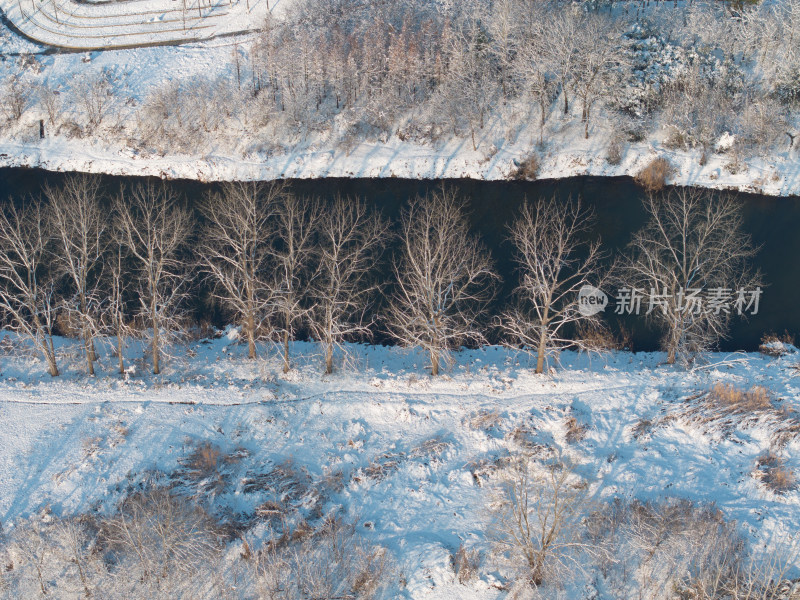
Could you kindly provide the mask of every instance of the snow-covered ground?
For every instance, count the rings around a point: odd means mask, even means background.
[[[140,107],[151,93],[167,84],[202,77],[212,82],[223,77],[229,86],[237,85],[236,62],[240,62],[239,84],[244,94],[251,84],[247,61],[257,36],[250,34],[179,45],[79,53],[49,53],[5,28],[0,28],[0,42],[4,59],[0,64],[0,80],[23,72],[23,79],[36,88],[47,86],[58,93],[65,121],[80,122],[85,118],[76,104],[76,94],[86,94],[79,83],[102,79],[110,84],[103,122],[96,131],[78,136],[46,125],[46,139],[39,140],[39,120],[48,118],[42,105],[29,106],[19,122],[0,129],[0,166],[40,167],[56,171],[74,171],[213,180],[268,180],[278,178],[367,177],[508,179],[516,163],[534,151],[540,156],[539,178],[560,178],[581,175],[635,175],[656,156],[668,157],[675,170],[670,183],[742,190],[783,196],[800,194],[800,159],[797,147],[789,148],[789,138],[777,142],[768,155],[743,158],[732,168],[732,157],[724,151],[709,153],[704,163],[701,150],[668,150],[663,143],[669,132],[666,127],[651,133],[644,141],[623,143],[619,165],[607,162],[609,144],[619,133],[619,124],[598,108],[585,140],[579,114],[562,115],[555,101],[544,129],[545,149],[536,148],[539,136],[535,106],[521,107],[518,103],[497,106],[476,138],[477,150],[467,137],[445,137],[437,143],[418,143],[395,134],[385,138],[351,142],[337,129],[305,133],[289,140],[254,124],[254,115],[233,114],[188,155],[172,151],[146,150],[132,139]],[[274,12],[288,10],[289,0],[269,6]],[[24,62],[22,55],[32,55],[36,63]]]
[[[7,337],[0,363],[0,517],[3,527],[48,505],[55,514],[111,510],[126,488],[155,470],[172,474],[199,443],[209,442],[225,453],[238,453],[224,486],[210,502],[220,511],[251,512],[266,499],[266,492],[246,490],[247,479],[291,460],[292,468],[313,478],[335,476],[343,484],[325,500],[325,510],[337,505],[359,523],[367,539],[388,546],[407,581],[402,598],[499,598],[497,572],[487,554],[486,509],[495,467],[509,454],[559,451],[589,483],[590,496],[599,502],[615,498],[648,500],[668,496],[715,502],[727,518],[736,520],[757,549],[795,531],[800,518],[800,489],[775,495],[755,475],[757,458],[772,448],[795,474],[800,468],[800,443],[795,436],[778,441],[778,430],[795,419],[800,388],[796,353],[776,359],[757,354],[713,355],[706,366],[687,372],[664,365],[662,354],[613,353],[599,358],[566,353],[559,368],[544,376],[533,375],[525,356],[495,346],[456,353],[454,365],[441,378],[427,376],[424,356],[397,348],[351,346],[354,365],[329,377],[321,376],[321,359],[312,343],[294,344],[295,369],[283,376],[278,360],[247,361],[234,335],[196,342],[177,351],[162,376],[149,376],[136,348],[129,352],[137,371],[125,380],[114,374],[115,360],[102,351],[100,374],[94,381],[80,374],[79,348],[59,339],[64,376],[51,380],[38,358],[17,358]],[[694,419],[691,399],[720,381],[747,389],[756,384],[768,388],[775,411],[726,419]],[[461,544],[484,552],[479,579],[464,585],[457,583],[449,559]],[[586,434],[566,440],[571,417]]]
[[[439,146],[423,146],[393,138],[384,143],[362,142],[350,150],[325,146],[322,140],[307,141],[285,153],[272,151],[268,156],[250,151],[248,140],[232,151],[210,149],[201,156],[171,155],[142,155],[113,142],[77,140],[58,138],[41,141],[0,140],[0,167],[37,167],[55,171],[73,171],[119,175],[154,176],[171,179],[181,178],[208,181],[299,179],[330,177],[359,178],[390,177],[419,179],[468,178],[484,180],[506,180],[516,168],[515,163],[528,155],[538,134],[536,128],[520,127],[511,143],[504,140],[505,128],[498,123],[483,132],[481,146],[474,152],[466,140],[456,139]],[[700,165],[701,152],[664,149],[658,142],[632,143],[627,146],[619,165],[608,164],[604,154],[614,131],[597,127],[589,141],[582,138],[582,124],[565,124],[567,135],[554,141],[540,158],[539,179],[557,179],[585,175],[614,176],[635,176],[657,156],[667,157],[676,170],[667,183],[785,196],[800,195],[800,162],[797,149],[778,152],[772,156],[744,160],[745,168],[732,174],[726,167],[731,160],[725,155],[712,155],[704,165]]]

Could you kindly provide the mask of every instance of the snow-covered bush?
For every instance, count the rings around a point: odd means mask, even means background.
[[[591,511],[586,482],[574,473],[568,463],[558,460],[541,465],[524,456],[516,458],[503,474],[490,507],[491,523],[487,534],[492,544],[495,557],[510,567],[517,581],[535,587],[558,584],[564,577],[573,580],[590,565],[592,560],[605,552],[602,546],[585,539],[583,520]]]

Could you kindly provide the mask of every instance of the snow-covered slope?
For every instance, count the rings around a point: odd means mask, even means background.
[[[313,478],[336,476],[343,485],[326,499],[325,509],[340,505],[348,518],[357,519],[367,539],[388,546],[406,578],[402,598],[501,598],[499,575],[488,556],[486,507],[497,466],[510,454],[557,452],[569,459],[597,502],[618,498],[647,500],[668,496],[715,502],[727,518],[737,520],[755,546],[772,544],[800,523],[800,490],[775,495],[756,476],[756,459],[769,449],[779,453],[793,472],[800,468],[796,436],[776,445],[777,413],[795,420],[800,385],[795,377],[797,356],[713,355],[710,364],[689,373],[663,365],[661,354],[614,353],[600,358],[565,353],[562,366],[545,377],[533,375],[524,356],[496,347],[457,353],[453,367],[439,379],[426,376],[424,356],[396,348],[352,346],[355,368],[323,378],[314,345],[295,343],[296,368],[285,376],[271,358],[248,363],[233,335],[179,349],[163,376],[148,376],[136,350],[130,350],[136,373],[124,380],[114,374],[114,359],[104,355],[99,377],[92,381],[79,373],[78,348],[62,340],[59,345],[66,376],[51,380],[37,359],[12,357],[8,343],[0,362],[0,517],[4,527],[48,505],[55,514],[111,510],[126,488],[154,471],[175,472],[192,449],[205,442],[240,457],[226,476],[227,485],[209,500],[216,509],[248,514],[266,499],[263,493],[246,490],[246,478],[287,462]],[[696,419],[690,399],[720,381],[744,388],[759,384],[768,388],[776,414],[751,414],[730,420]],[[479,578],[465,585],[457,582],[449,560],[460,544],[484,552]],[[567,438],[576,425],[584,433]]]

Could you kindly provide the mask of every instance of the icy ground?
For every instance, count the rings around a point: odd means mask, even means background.
[[[618,352],[600,358],[566,353],[561,367],[544,376],[533,375],[525,356],[497,347],[458,352],[448,373],[435,379],[426,374],[424,356],[403,349],[352,345],[353,363],[333,376],[321,376],[321,358],[311,343],[294,344],[295,369],[283,376],[278,359],[245,360],[245,348],[230,335],[180,348],[161,377],[147,374],[138,348],[129,351],[136,372],[124,380],[114,373],[115,361],[104,349],[96,381],[80,374],[79,348],[59,339],[63,376],[51,380],[36,357],[16,358],[16,344],[7,335],[0,357],[0,519],[4,527],[47,506],[60,515],[95,509],[107,512],[128,488],[153,472],[179,473],[183,458],[206,441],[237,458],[223,475],[225,484],[211,493],[198,491],[218,514],[250,513],[269,496],[246,485],[277,466],[310,479],[335,478],[323,510],[341,507],[370,540],[389,547],[407,582],[403,598],[502,598],[490,561],[483,564],[480,578],[466,587],[456,582],[449,559],[461,543],[485,552],[486,503],[492,483],[492,468],[502,457],[522,451],[540,452],[549,447],[563,454],[589,482],[593,499],[680,497],[716,502],[728,519],[736,519],[757,548],[795,531],[800,519],[800,490],[774,495],[754,475],[757,457],[772,447],[796,474],[800,466],[797,437],[776,446],[776,421],[772,417],[753,415],[720,422],[693,420],[686,411],[693,397],[720,381],[741,387],[764,386],[771,392],[776,414],[794,420],[800,388],[796,353],[776,359],[757,354],[714,355],[707,366],[688,372],[662,364],[664,355]],[[582,439],[566,440],[570,417],[586,432]]]

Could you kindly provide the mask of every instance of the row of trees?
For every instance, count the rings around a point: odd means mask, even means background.
[[[649,224],[634,236],[629,253],[611,263],[598,240],[589,239],[594,216],[577,201],[542,198],[524,205],[509,230],[520,277],[512,307],[494,318],[488,313],[499,281],[488,250],[470,230],[464,204],[450,188],[410,200],[394,229],[362,200],[339,197],[329,203],[293,195],[285,184],[228,183],[203,198],[195,216],[169,185],[153,181],[139,182],[108,200],[97,177],[78,175],[65,178],[63,185],[44,187],[44,199],[6,204],[0,214],[0,308],[5,324],[32,342],[45,359],[51,376],[59,373],[52,336],[57,326],[81,338],[87,373],[94,374],[98,339],[113,339],[120,372],[125,370],[124,349],[131,335],[147,335],[154,374],[160,372],[163,354],[187,328],[187,302],[198,279],[208,284],[214,300],[240,328],[250,358],[256,358],[259,341],[279,341],[284,371],[291,369],[290,342],[301,332],[319,341],[324,350],[326,374],[333,371],[336,350],[346,355],[345,341],[365,340],[380,329],[405,346],[421,348],[428,354],[434,376],[453,348],[486,342],[486,327],[498,327],[509,344],[523,347],[536,357],[536,372],[543,372],[547,358],[565,348],[592,349],[609,333],[601,317],[580,311],[579,290],[616,279],[628,287],[656,291],[669,299],[649,314],[665,331],[664,345],[670,363],[712,347],[726,331],[731,311],[687,311],[680,294],[697,287],[737,289],[758,282],[746,266],[755,251],[742,229],[738,206],[731,198],[684,188],[648,198]],[[381,260],[391,240],[398,240],[385,263]]]

